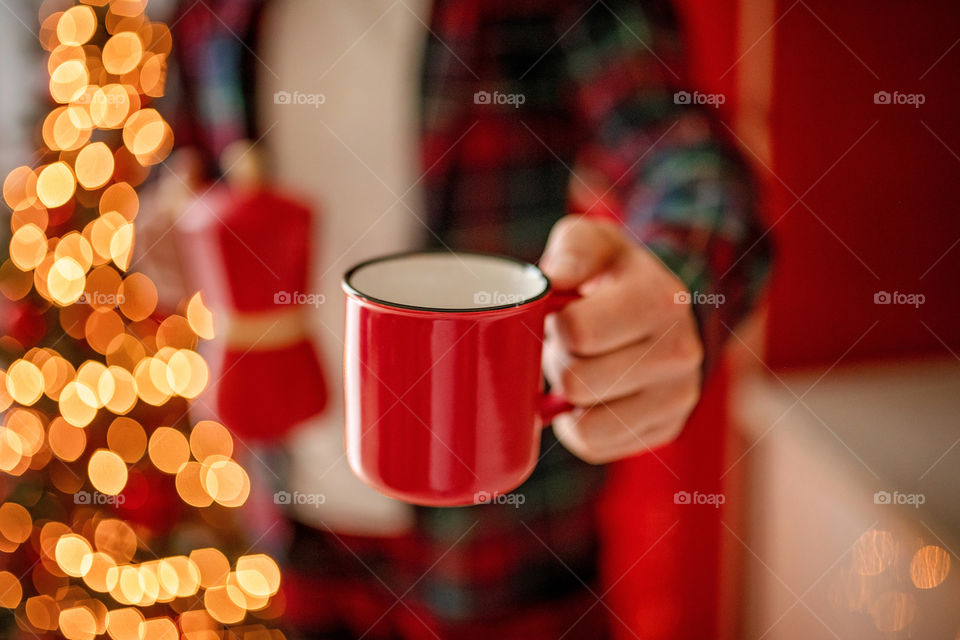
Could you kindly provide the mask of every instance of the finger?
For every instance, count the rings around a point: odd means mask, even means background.
[[[556,338],[548,338],[545,343],[543,369],[547,379],[554,390],[575,405],[587,406],[628,396],[658,382],[667,382],[698,372],[702,361],[702,346],[693,327],[678,320],[662,334],[654,338],[648,338],[601,356],[578,357],[565,350]]]
[[[684,383],[666,383],[622,399],[559,415],[554,419],[553,430],[563,445],[580,458],[593,463],[605,462],[651,449],[669,442],[677,436],[699,395],[699,386],[694,378]]]
[[[646,251],[631,251],[606,272],[602,280],[581,298],[569,304],[546,320],[548,335],[556,335],[568,351],[582,357],[601,355],[651,336],[678,321],[688,319],[692,322],[692,313],[687,305],[675,304],[674,293],[684,290],[683,285]]]
[[[551,231],[541,262],[541,267],[556,289],[563,290],[575,288],[601,272],[621,254],[627,246],[625,241],[617,227],[610,223],[591,219],[585,216],[575,215],[565,217],[556,223]]]

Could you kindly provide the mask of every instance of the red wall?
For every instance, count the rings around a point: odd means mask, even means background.
[[[947,353],[947,347],[960,352],[960,297],[956,281],[960,271],[960,246],[951,247],[960,237],[960,116],[960,44],[948,51],[960,36],[960,6],[955,2],[905,3],[899,0],[848,2],[783,0],[774,4],[775,28],[765,37],[774,39],[774,58],[769,123],[773,154],[770,169],[758,168],[766,189],[765,217],[772,225],[778,255],[770,291],[767,354],[771,366],[830,365],[849,349],[849,359]],[[721,113],[728,122],[737,106],[735,84],[754,80],[738,73],[745,65],[720,78],[741,53],[736,49],[736,2],[680,1],[688,34],[694,81],[708,90],[720,90],[733,97]],[[874,295],[878,291],[923,293],[927,301],[918,309],[903,305],[875,306]],[[873,94],[880,90],[925,94],[925,103],[918,108],[906,105],[874,105]],[[761,46],[745,56],[757,55]]]

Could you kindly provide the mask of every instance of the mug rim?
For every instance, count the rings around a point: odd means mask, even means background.
[[[537,265],[511,256],[489,252],[467,251],[453,251],[445,249],[424,249],[422,250],[410,250],[381,255],[356,264],[343,273],[341,280],[341,287],[348,295],[352,295],[362,300],[390,308],[433,313],[464,314],[507,310],[523,307],[545,298],[552,291],[552,284],[550,280]],[[536,270],[544,280],[546,284],[542,292],[533,297],[514,303],[467,308],[431,307],[398,303],[375,297],[360,291],[350,284],[350,278],[361,269],[376,263],[417,255],[429,255],[432,254],[443,254],[485,257],[498,259]]]

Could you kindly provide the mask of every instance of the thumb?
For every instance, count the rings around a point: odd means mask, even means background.
[[[619,231],[611,223],[592,219],[582,215],[570,215],[563,218],[555,224],[548,239],[546,248],[540,262],[541,268],[557,289],[562,290],[576,288],[608,267],[621,253],[625,247],[625,243]]]

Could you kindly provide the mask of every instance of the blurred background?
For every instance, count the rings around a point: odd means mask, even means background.
[[[960,193],[955,187],[960,170],[960,11],[955,3],[831,2],[820,0],[676,0],[672,7],[684,46],[679,77],[674,101],[698,103],[751,169],[765,237],[774,247],[771,276],[753,312],[737,326],[725,326],[725,350],[679,445],[608,465],[591,500],[598,526],[588,570],[548,552],[542,569],[589,590],[582,618],[605,617],[608,635],[618,638],[960,638],[960,368]],[[453,66],[462,43],[436,35],[437,20],[467,41],[471,15],[499,16],[517,38],[525,24],[501,4],[398,2],[226,2],[149,0],[148,20],[171,26],[173,45],[161,51],[165,90],[152,94],[140,79],[140,105],[157,109],[172,126],[171,148],[131,154],[151,173],[123,173],[140,195],[135,244],[125,266],[148,275],[156,285],[145,328],[125,329],[158,353],[175,326],[162,318],[182,313],[189,339],[175,348],[197,349],[210,361],[210,391],[190,407],[184,433],[199,420],[216,420],[234,433],[236,456],[247,471],[248,518],[195,517],[196,504],[161,513],[165,527],[132,511],[122,514],[171,553],[190,552],[182,538],[206,540],[215,548],[265,551],[285,564],[284,610],[262,620],[303,638],[348,608],[359,623],[338,637],[403,637],[448,637],[429,620],[433,606],[457,611],[461,571],[497,572],[496,544],[475,555],[429,555],[442,577],[420,584],[415,568],[388,584],[393,597],[364,599],[345,581],[319,592],[299,573],[376,556],[387,566],[408,554],[406,532],[434,518],[361,488],[341,459],[340,339],[343,323],[339,275],[355,261],[436,241],[484,244],[484,225],[441,230],[429,214],[437,205],[424,194],[418,119],[485,86],[487,66],[421,101],[423,38]],[[40,125],[52,107],[47,58],[60,47],[40,26],[75,3],[0,1],[0,172],[52,162]],[[3,286],[4,370],[39,346],[56,349],[61,335],[90,342],[92,329],[70,333],[52,300]],[[464,132],[467,155],[566,144],[523,129],[524,109]],[[535,261],[549,227],[530,224],[500,249]],[[22,617],[10,623],[23,634],[65,633],[63,626],[46,628],[25,608],[28,594],[8,607]],[[426,585],[435,590],[406,609],[421,622],[394,621],[387,608]],[[4,483],[5,500],[27,504],[39,532],[41,498],[27,500],[15,484],[30,473]],[[263,276],[260,267],[281,272],[264,299],[236,291]],[[207,337],[196,319],[207,306],[232,318]],[[572,30],[588,12],[622,15],[601,0],[558,21]],[[570,182],[572,169],[561,161],[527,180]],[[246,224],[266,207],[280,212],[268,237]],[[566,33],[530,34],[530,48],[548,55]],[[161,405],[161,415],[133,413],[149,436],[156,425],[178,426]],[[309,310],[301,320],[257,316],[290,302]],[[370,228],[340,223],[360,210],[385,213]],[[49,237],[73,227],[43,206]],[[148,483],[144,511],[162,510],[159,485]],[[48,593],[44,582],[19,576],[25,592]],[[3,228],[4,246],[23,222],[14,214]],[[521,508],[509,517],[533,523],[543,514]],[[467,531],[467,515],[447,521],[448,531]],[[479,43],[496,59],[505,40]],[[219,634],[232,617],[212,608]],[[205,530],[225,530],[229,543],[206,537]],[[187,303],[198,289],[203,297],[192,317]],[[493,177],[471,196],[500,188]],[[74,499],[57,517],[76,517]],[[235,506],[204,489],[227,512]],[[265,183],[273,193],[245,197]],[[111,5],[90,1],[100,17]],[[178,535],[177,519],[193,522]],[[268,257],[258,265],[244,251]],[[598,637],[576,630],[565,637]]]

